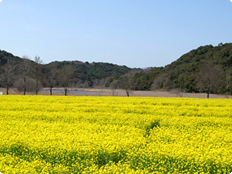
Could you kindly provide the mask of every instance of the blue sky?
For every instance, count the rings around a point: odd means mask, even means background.
[[[47,1],[43,0],[1,0],[0,5],[0,49],[21,57],[25,55],[32,59],[36,56],[40,56],[44,63],[48,63],[54,61],[75,60],[93,62],[106,62],[140,68],[165,66],[176,60],[182,55],[200,46],[211,44],[215,46],[221,43],[232,43],[232,2],[229,0],[155,0],[75,0],[58,1],[52,0]]]

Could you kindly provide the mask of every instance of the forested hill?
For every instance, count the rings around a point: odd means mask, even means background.
[[[35,81],[39,81],[39,87],[64,87],[93,87],[94,85],[102,87],[106,86],[105,85],[105,80],[109,77],[118,77],[129,72],[134,69],[124,66],[120,66],[115,64],[108,63],[96,62],[88,63],[90,62],[72,61],[64,61],[60,62],[56,61],[48,64],[43,64],[42,62],[43,60],[38,57],[39,59],[37,63],[33,57],[32,61],[25,56],[21,58],[3,50],[0,50],[0,87],[6,87],[4,86],[22,88],[18,86],[23,86],[23,77],[25,80],[24,74],[26,77],[28,82],[27,86],[35,86]],[[7,85],[6,79],[10,78],[9,84]],[[34,90],[28,87],[27,91]]]
[[[133,73],[123,76],[119,79],[111,79],[110,82],[114,82],[116,85],[122,84],[125,79],[130,79],[132,88],[136,90],[152,90],[163,89],[165,90],[176,89],[187,92],[208,92],[207,90],[212,93],[232,93],[232,43],[222,44],[222,43],[217,46],[213,47],[212,45],[201,46],[185,54],[175,61],[168,65],[164,67],[156,68],[149,68]],[[206,88],[207,85],[209,85],[210,89]],[[210,84],[206,84],[207,80]],[[124,86],[124,88],[128,88],[128,86]],[[208,79],[206,77],[208,74]]]
[[[88,63],[90,62],[72,61],[64,61],[60,62],[56,61],[48,64],[44,64],[44,68],[54,68],[60,70],[64,67],[68,65],[69,65],[73,68],[75,77],[80,78],[84,80],[87,75],[88,75],[92,78],[100,79],[113,76],[119,76],[125,74],[131,70],[133,69],[126,66],[121,66],[114,64],[108,63],[96,62]],[[2,50],[0,50],[0,67],[6,64],[7,60],[8,59],[12,59],[17,66],[18,63],[19,65],[22,60],[22,58],[15,56],[12,54]],[[33,62],[35,60],[32,60],[32,64]],[[139,69],[138,67],[137,70]]]
[[[82,87],[119,88],[130,90],[167,90],[176,89],[180,91],[189,92],[226,93],[231,94],[232,92],[232,43],[221,44],[217,46],[208,45],[197,48],[185,54],[175,61],[164,67],[152,67],[144,69],[135,69],[108,63],[85,62],[75,61],[52,62],[48,64],[42,64],[40,58],[36,60],[30,60],[26,57],[20,58],[13,55],[5,51],[0,51],[0,87],[16,87],[20,90],[32,91],[39,87],[47,87],[51,88],[56,87],[63,87],[67,89],[69,87]]]
[[[176,88],[180,87],[186,89],[187,92],[198,92],[199,88],[197,84],[201,78],[202,72],[208,68],[216,68],[220,69],[225,73],[221,75],[221,79],[226,77],[229,73],[231,76],[232,66],[232,43],[228,44],[220,44],[214,47],[211,45],[202,46],[185,54],[175,61],[169,65],[165,66],[162,75],[163,77],[159,79],[156,79],[158,83],[157,82],[156,88]],[[224,83],[227,79],[222,79],[225,81],[220,81],[221,85],[219,88],[224,88],[226,84]],[[211,65],[211,67],[207,67],[207,65]],[[213,77],[213,72],[212,75]]]
[[[165,67],[164,72],[164,73],[169,84],[162,84],[167,86],[165,87],[171,88],[179,86],[180,88],[180,84],[184,82],[184,88],[189,92],[195,92],[199,91],[198,87],[197,86],[197,81],[202,77],[199,77],[201,71],[205,71],[203,70],[209,67],[206,66],[212,64],[212,68],[221,68],[221,70],[226,74],[223,74],[221,78],[226,78],[226,77],[230,72],[231,74],[232,66],[232,43],[228,44],[219,44],[218,46],[214,47],[211,45],[202,46],[185,54],[175,61],[169,65]],[[220,82],[224,84],[222,84],[221,85],[222,88],[225,87],[225,83],[224,83],[226,79],[223,79],[225,80]],[[163,86],[158,86],[159,87],[157,88],[162,87]]]
[[[0,68],[2,68],[2,66],[6,64],[7,60],[8,59],[10,59],[15,60],[13,61],[17,64],[20,62],[21,58],[13,55],[13,54],[10,53],[3,50],[0,50]]]
[[[94,79],[100,79],[115,76],[120,76],[129,72],[133,68],[129,68],[125,66],[120,66],[115,64],[107,63],[95,62],[89,63],[89,62],[71,61],[65,61],[61,62],[55,61],[45,65],[48,69],[53,68],[60,70],[62,70],[62,68],[68,65],[72,67],[74,71],[74,77],[79,78],[83,80],[86,80],[87,78]]]

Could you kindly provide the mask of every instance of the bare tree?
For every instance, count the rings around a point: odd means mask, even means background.
[[[20,66],[20,69],[23,81],[22,82],[23,90],[23,94],[26,95],[27,89],[27,81],[29,74],[31,70],[31,61],[27,56],[23,56],[22,62]]]
[[[217,92],[218,87],[221,82],[222,78],[223,71],[221,67],[214,65],[214,63],[212,62],[208,62],[202,66],[198,75],[196,79],[197,83],[197,87],[202,91],[207,93],[207,98],[209,98],[210,91],[211,92]]]
[[[65,96],[67,96],[68,88],[71,82],[71,78],[73,77],[74,73],[73,67],[69,65],[65,65],[61,70],[58,77],[58,80],[61,85],[64,89],[65,92]]]
[[[9,92],[9,88],[12,87],[14,80],[14,75],[16,67],[15,63],[13,59],[7,59],[7,61],[5,65],[4,64],[2,71],[3,69],[3,74],[2,78],[3,86],[5,86],[6,90],[6,93],[8,96]]]
[[[56,77],[58,72],[57,69],[51,68],[53,69],[50,69],[47,73],[47,84],[49,88],[50,92],[50,95],[52,95],[53,86],[54,88],[56,84]]]
[[[123,76],[122,83],[122,88],[126,90],[126,94],[128,98],[130,96],[130,92],[132,85],[131,80],[132,82],[132,78],[127,76],[125,76],[124,78]]]
[[[39,82],[42,75],[41,71],[42,67],[41,68],[42,62],[42,61],[40,57],[36,56],[34,60],[35,62],[33,70],[33,72],[36,82],[36,89],[35,87],[36,91],[35,89],[36,95],[37,95],[39,91]]]
[[[129,97],[132,89],[133,91],[136,87],[137,86],[137,82],[134,77],[134,72],[131,72],[123,76],[118,79],[118,84],[116,85],[120,88],[124,89],[126,92],[127,97]]]
[[[113,80],[110,85],[111,86],[109,86],[112,93],[112,97],[113,96],[117,95],[116,92],[115,92],[118,86],[118,81],[117,80]]]
[[[151,86],[151,90],[155,90],[159,89],[163,87],[163,81],[165,80],[163,80],[165,76],[165,74],[160,75],[159,77],[155,78]]]
[[[163,83],[163,88],[168,91],[174,88],[173,86],[173,82],[170,77],[166,77]]]
[[[185,92],[186,91],[185,86],[184,74],[183,73],[179,75],[178,80],[178,88],[176,89],[177,97],[183,97],[183,95]]]
[[[181,88],[175,88],[177,89],[173,89],[172,92],[176,94],[177,97],[183,97],[183,96],[185,92],[185,90]]]

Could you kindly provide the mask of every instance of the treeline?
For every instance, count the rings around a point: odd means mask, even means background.
[[[207,97],[209,97],[209,93],[221,94],[225,94],[232,95],[232,43],[222,44],[221,42],[219,45],[214,47],[211,45],[202,46],[187,53],[180,57],[179,59],[164,67],[159,67],[157,68],[153,67],[135,71],[131,71],[128,73],[119,77],[115,77],[111,78],[106,82],[106,86],[113,89],[118,88],[122,88],[126,90],[128,95],[130,90],[174,90],[181,95],[185,92],[196,93],[202,92],[207,93]]]
[[[63,87],[66,95],[69,87],[75,88],[76,87],[83,87],[88,88],[97,86],[104,87],[105,83],[105,79],[109,77],[118,77],[129,72],[132,69],[125,66],[119,66],[114,64],[106,63],[100,63],[92,62],[94,63],[75,61],[52,62],[48,64],[44,64],[41,58],[37,56],[32,60],[25,56],[21,58],[13,55],[5,51],[0,51],[0,87],[5,87],[8,95],[9,88],[16,88],[24,94],[27,92],[34,92],[38,95],[39,90],[45,87],[50,89],[50,93],[52,94],[52,89],[55,87]]]
[[[72,61],[54,62],[47,64],[43,64],[40,57],[36,57],[32,60],[25,56],[22,58],[16,57],[5,51],[0,51],[0,87],[4,87],[8,91],[9,88],[14,87],[25,94],[33,91],[37,94],[40,89],[44,87],[49,88],[51,93],[54,87],[63,87],[67,96],[68,87],[103,88],[109,88],[113,91],[116,89],[125,89],[127,95],[129,96],[131,90],[166,90],[164,91],[174,90],[180,95],[185,92],[196,93],[203,92],[207,93],[208,98],[210,93],[232,95],[232,43],[221,44],[221,42],[218,46],[206,45],[193,50],[185,54],[175,61],[164,67],[153,67],[142,69],[132,69],[125,66],[120,66],[108,63],[104,63]]]

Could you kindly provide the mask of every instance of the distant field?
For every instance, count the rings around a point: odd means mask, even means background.
[[[31,96],[0,96],[0,122],[1,126],[0,133],[0,172],[5,173],[115,173],[219,173],[228,173],[232,172],[232,100],[226,99],[198,99],[176,98],[141,98],[135,97],[131,98],[119,97],[95,97]]]

